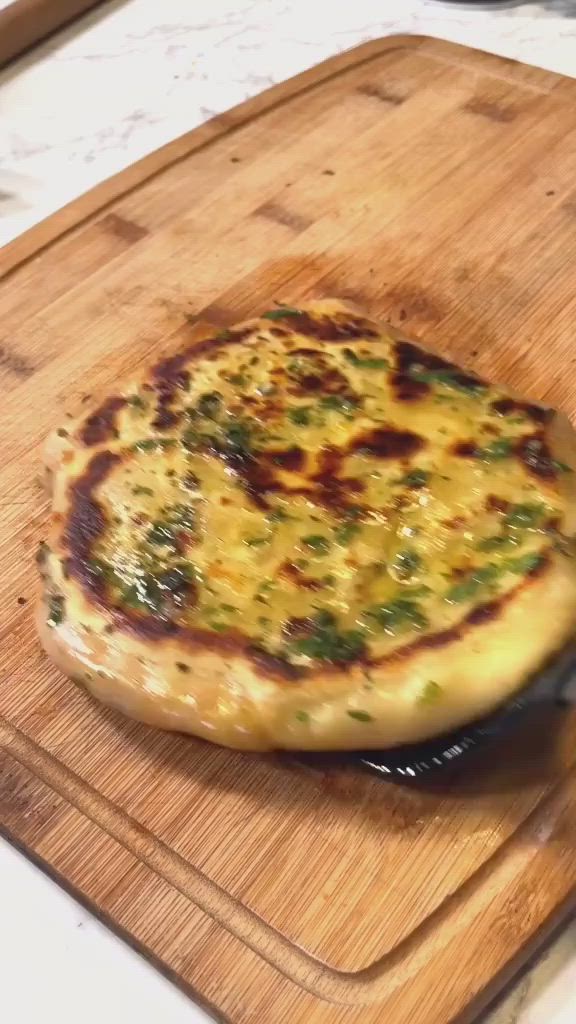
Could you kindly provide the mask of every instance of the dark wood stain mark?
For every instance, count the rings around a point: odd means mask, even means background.
[[[306,230],[312,223],[309,219],[295,212],[290,210],[278,203],[271,201],[264,203],[254,210],[254,214],[258,216],[287,227],[295,231],[300,232]]]
[[[492,121],[500,123],[508,123],[514,120],[516,116],[516,111],[509,108],[502,108],[495,102],[479,97],[475,97],[470,100],[464,105],[463,110],[469,113],[484,117]]]
[[[369,82],[361,85],[357,88],[357,92],[365,96],[376,99],[384,103],[394,106],[400,106],[406,101],[407,97],[388,89],[384,86],[374,83]]]
[[[34,367],[25,357],[13,352],[4,344],[0,344],[0,369],[4,369],[11,373],[15,376],[24,379],[30,377],[34,372]]]
[[[145,228],[125,218],[118,214],[112,212],[105,215],[99,223],[104,229],[120,239],[131,244],[137,242],[148,235],[149,231]]]

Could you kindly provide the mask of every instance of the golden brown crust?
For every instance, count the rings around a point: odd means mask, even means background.
[[[42,568],[46,589],[39,615],[40,636],[51,657],[99,698],[144,721],[245,749],[344,749],[387,746],[418,740],[481,716],[514,692],[572,633],[576,619],[576,582],[571,551],[574,520],[574,431],[562,415],[502,392],[336,301],[328,300],[223,331],[200,329],[187,346],[48,442],[47,461],[53,485],[53,518]],[[245,422],[256,424],[261,432],[248,450]],[[258,592],[270,579],[273,596]]]

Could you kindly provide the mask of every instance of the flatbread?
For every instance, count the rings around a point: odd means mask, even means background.
[[[420,740],[484,715],[520,688],[571,637],[576,621],[574,434],[565,417],[492,386],[339,301],[327,300],[296,308],[283,305],[229,330],[191,330],[190,342],[53,435],[46,451],[54,505],[49,532],[39,557],[44,585],[38,623],[43,644],[54,661],[101,700],[154,726],[186,732],[243,750],[382,748]]]

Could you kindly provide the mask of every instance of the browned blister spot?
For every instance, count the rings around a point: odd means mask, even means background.
[[[371,322],[359,316],[341,313],[329,315],[325,314],[313,315],[303,311],[288,318],[291,329],[305,336],[317,338],[322,341],[333,342],[341,342],[363,338],[379,338],[379,332]]]
[[[472,459],[476,459],[480,457],[480,449],[473,440],[462,440],[454,443],[451,450],[454,455],[458,457]]]
[[[551,409],[528,402],[509,398],[502,398],[495,401],[491,404],[492,409],[497,413],[504,416],[515,416],[524,415],[538,424],[545,424],[553,417],[554,413]]]
[[[373,429],[357,436],[352,443],[352,450],[379,458],[390,459],[399,459],[408,457],[414,454],[425,446],[425,440],[419,435],[411,431],[398,429],[390,426]]]
[[[547,479],[555,479],[558,475],[558,471],[543,432],[538,432],[520,439],[516,446],[516,454],[529,472],[537,477]]]
[[[117,436],[117,414],[126,404],[126,399],[121,396],[112,396],[97,409],[95,413],[88,417],[83,426],[79,435],[82,442],[88,447],[108,442]]]

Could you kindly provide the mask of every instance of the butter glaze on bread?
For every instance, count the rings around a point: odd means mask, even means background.
[[[382,748],[420,740],[479,717],[510,696],[569,639],[576,620],[576,579],[573,556],[575,447],[573,431],[565,417],[492,386],[339,301],[327,300],[296,308],[279,307],[227,331],[191,329],[191,342],[49,439],[46,458],[54,501],[49,534],[40,554],[43,594],[39,610],[40,639],[55,662],[101,700],[142,721],[246,750]]]

